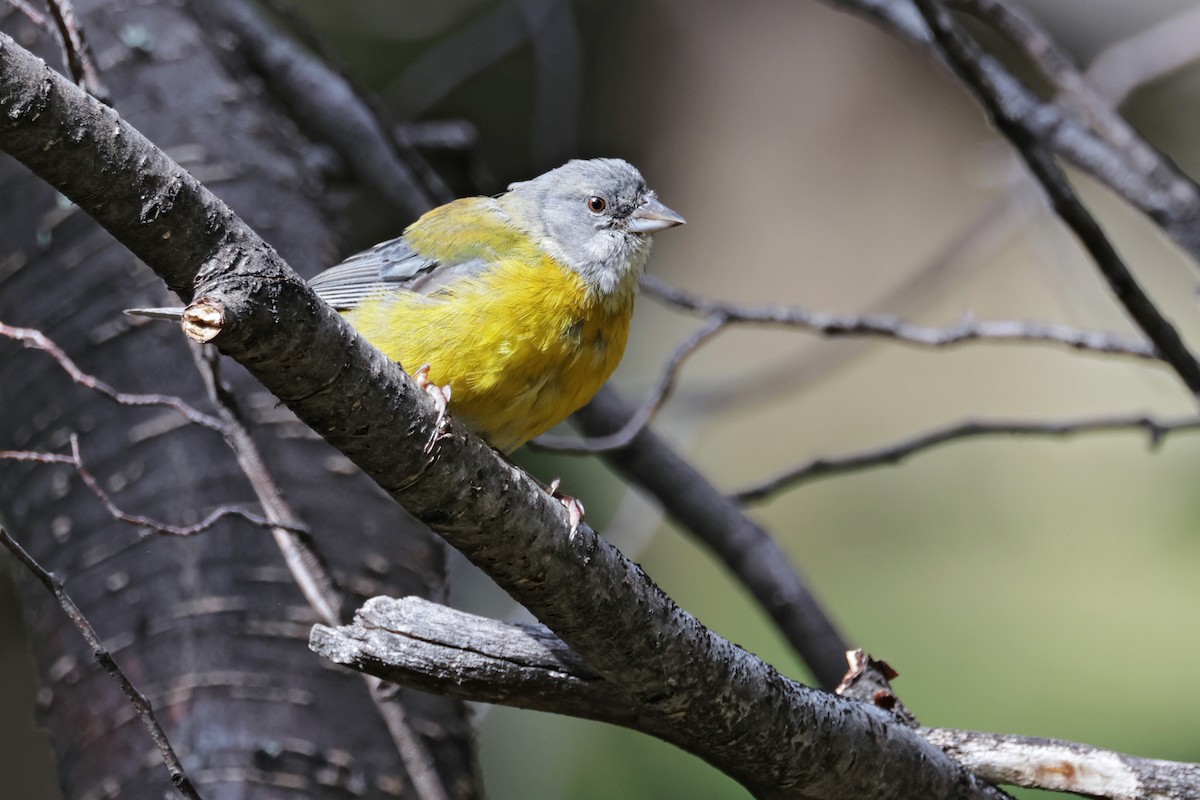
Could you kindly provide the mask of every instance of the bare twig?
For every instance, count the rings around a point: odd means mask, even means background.
[[[269,521],[239,506],[223,505],[211,510],[200,522],[185,526],[174,525],[140,515],[131,514],[118,507],[84,463],[81,456],[76,434],[70,436],[71,455],[30,451],[0,451],[0,460],[6,460],[52,464],[65,464],[73,467],[86,486],[101,503],[113,519],[141,528],[147,533],[184,537],[192,536],[212,528],[217,522],[229,517],[239,518],[255,526],[268,527]]]
[[[0,526],[0,541],[57,599],[64,611],[90,647],[94,658],[118,684],[127,697],[150,734],[161,757],[168,769],[171,781],[184,798],[199,800],[200,796],[189,779],[178,757],[171,746],[165,732],[157,721],[151,704],[134,686],[120,669],[94,629],[67,593],[61,581],[52,573],[43,568],[37,561],[14,540],[4,528]]]
[[[31,6],[24,0],[5,0],[6,3],[23,14],[25,17],[45,33],[52,35],[56,35],[56,30],[45,16]]]
[[[677,307],[710,315],[721,314],[731,323],[765,324],[806,329],[828,337],[863,336],[891,339],[907,344],[929,347],[944,347],[979,341],[999,343],[1048,343],[1100,354],[1126,356],[1139,359],[1160,360],[1161,356],[1149,341],[1100,331],[1087,331],[1060,324],[1032,321],[979,321],[967,314],[957,325],[941,328],[927,327],[904,322],[890,315],[833,314],[813,311],[798,306],[741,306],[708,300],[669,285],[648,276],[642,283],[648,292]]]
[[[539,437],[535,444],[541,448],[573,453],[597,453],[621,448],[629,444],[642,429],[646,427],[672,394],[683,362],[702,345],[724,329],[731,320],[723,313],[715,310],[709,316],[705,323],[676,348],[661,371],[659,383],[643,400],[635,414],[617,431],[609,435],[589,438],[581,441],[571,437],[547,436]]]
[[[1149,797],[1164,800],[1200,800],[1200,765],[1138,757],[1068,741],[946,729],[927,728],[918,731],[926,738],[952,755],[974,773],[991,782],[1058,791],[1111,800],[1144,800]]]
[[[267,519],[237,506],[223,505],[212,510],[199,522],[186,526],[174,525],[140,515],[131,514],[119,508],[84,463],[80,453],[77,435],[72,435],[70,441],[72,451],[70,455],[20,451],[0,451],[0,459],[68,464],[74,467],[86,486],[114,519],[145,529],[149,533],[185,537],[206,531],[225,518],[236,517],[258,527],[273,526]],[[223,421],[199,411],[176,396],[153,394],[132,394],[118,391],[102,380],[81,370],[51,339],[36,329],[20,328],[0,323],[0,335],[21,342],[25,347],[42,350],[51,356],[75,383],[91,390],[121,405],[132,406],[158,406],[170,408],[192,423],[227,436],[230,430]],[[303,525],[287,525],[293,535],[303,535]]]
[[[983,260],[985,253],[992,251],[1030,215],[1035,190],[1031,183],[1011,187],[989,203],[969,222],[926,261],[907,273],[903,281],[867,301],[856,314],[880,317],[900,309],[911,309],[928,304],[972,263]],[[713,410],[729,411],[764,402],[785,393],[814,385],[864,351],[864,341],[854,346],[847,340],[841,348],[806,348],[769,364],[740,372],[729,380],[689,394],[686,401],[689,410],[700,413]],[[642,284],[652,294],[659,287],[675,292],[660,281],[650,280]]]
[[[196,409],[177,396],[154,394],[135,394],[120,392],[98,378],[82,371],[52,340],[37,329],[13,327],[0,322],[0,335],[20,342],[27,348],[42,350],[54,358],[75,383],[92,390],[119,404],[129,406],[159,406],[172,409],[192,423],[223,434],[224,426],[219,420]]]
[[[969,420],[933,429],[899,441],[840,456],[818,458],[734,494],[734,498],[742,502],[761,501],[780,491],[817,479],[880,466],[896,465],[910,456],[945,443],[971,438],[1003,436],[1038,438],[1061,438],[1088,433],[1134,431],[1143,431],[1149,436],[1151,446],[1156,446],[1170,433],[1200,429],[1200,418],[1192,417],[1165,421],[1142,415],[1104,417],[1086,420],[1044,421],[991,421]]]
[[[267,469],[256,444],[242,423],[233,396],[220,384],[218,355],[212,350],[193,345],[193,354],[211,400],[217,409],[226,432],[225,438],[240,468],[247,478],[266,515],[266,523],[282,553],[289,570],[310,605],[323,621],[340,620],[342,597],[326,561],[313,544],[310,537],[302,537],[296,532],[306,530],[302,521],[293,513]]]
[[[66,65],[76,84],[103,102],[109,102],[110,94],[101,81],[83,31],[77,22],[73,6],[70,0],[45,0],[62,42]]]
[[[1011,76],[996,69],[994,60],[961,32],[946,10],[932,0],[914,0],[950,64],[973,91],[988,111],[997,127],[1014,145],[1048,195],[1054,209],[1088,251],[1116,297],[1134,321],[1151,340],[1193,395],[1200,399],[1200,364],[1175,329],[1145,293],[1106,237],[1098,224],[1079,199],[1048,151],[1041,132],[1028,124],[1027,116],[1035,110],[1020,95],[1007,90],[1014,82]]]
[[[192,422],[223,434],[267,513],[265,518],[237,506],[221,505],[193,525],[181,526],[126,512],[117,506],[82,460],[77,437],[71,436],[71,455],[23,451],[0,451],[0,459],[71,465],[113,518],[141,528],[149,533],[185,537],[207,531],[224,518],[237,517],[257,526],[270,529],[293,575],[309,603],[327,625],[340,624],[341,597],[324,561],[312,545],[304,524],[290,510],[267,471],[255,444],[228,402],[228,396],[217,390],[215,364],[201,371],[222,419],[206,415],[174,396],[121,393],[94,376],[83,372],[55,343],[39,331],[0,324],[0,334],[29,347],[46,351],[77,384],[87,387],[120,404],[134,406],[163,406],[173,409]],[[444,800],[447,796],[427,749],[404,719],[402,705],[387,698],[377,679],[367,678],[370,693],[384,718],[422,800]]]
[[[151,533],[173,536],[186,537],[198,534],[212,528],[217,522],[228,517],[238,518],[258,527],[269,527],[269,521],[261,516],[237,506],[223,505],[212,510],[200,522],[186,526],[171,525],[145,516],[127,513],[119,508],[84,464],[79,448],[78,437],[72,433],[70,441],[74,467],[87,488],[97,497],[111,516],[116,520],[140,527]]]
[[[73,455],[49,453],[37,451],[26,451],[0,450],[0,460],[7,460],[21,462],[30,462],[46,464],[65,464],[77,467],[78,462]]]

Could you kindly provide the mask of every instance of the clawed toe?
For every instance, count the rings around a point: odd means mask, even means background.
[[[434,433],[426,444],[424,450],[427,454],[432,452],[437,439],[448,430],[449,418],[449,404],[451,397],[451,385],[439,386],[429,380],[430,364],[424,364],[411,375],[419,388],[432,398],[438,410]]]

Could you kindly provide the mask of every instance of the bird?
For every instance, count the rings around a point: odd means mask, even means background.
[[[402,366],[421,368],[429,384],[452,388],[452,414],[506,455],[554,426],[589,401],[618,366],[626,346],[639,280],[650,252],[652,235],[685,222],[684,218],[661,203],[637,169],[622,159],[573,160],[532,180],[514,183],[499,196],[461,198],[427,212],[396,238],[374,246],[317,275],[309,285],[370,342]]]
[[[639,283],[655,234],[686,223],[683,217],[660,202],[636,167],[618,158],[574,159],[533,179],[513,183],[500,195],[459,198],[429,211],[406,228],[400,237],[382,242],[318,274],[308,284],[372,344],[417,377],[422,387],[442,388],[442,408],[452,396],[451,414],[505,455],[558,424],[589,401],[618,366],[626,346]],[[164,309],[139,309],[142,316],[165,316]]]

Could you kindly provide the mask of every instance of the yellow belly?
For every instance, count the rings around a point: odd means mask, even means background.
[[[452,387],[450,411],[501,451],[510,452],[555,425],[590,400],[618,365],[626,345],[634,301],[633,285],[603,299],[595,295],[576,274],[544,258],[536,263],[502,262],[479,277],[454,281],[447,289],[427,297],[404,291],[386,292],[344,313],[349,322],[377,347],[409,371],[430,363],[430,381]]]

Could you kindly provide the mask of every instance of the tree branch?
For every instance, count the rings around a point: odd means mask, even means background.
[[[1004,735],[969,731],[931,728],[921,730],[922,735],[958,758],[977,774],[995,782],[1117,800],[1144,800],[1149,797],[1167,800],[1200,800],[1200,765],[1138,757],[1062,740]]]
[[[658,720],[640,718],[634,701],[592,670],[546,627],[508,624],[472,615],[415,597],[397,599],[376,596],[359,609],[352,624],[336,628],[314,626],[309,648],[338,664],[408,686],[477,701],[562,714],[626,727],[671,741],[672,731],[662,730]],[[917,727],[918,734],[962,760],[976,774],[993,782],[1123,800],[1157,797],[1167,800],[1197,800],[1200,796],[1200,765],[1140,758],[1077,743],[1039,738]],[[894,696],[883,702],[877,688],[848,685],[849,689],[872,697],[872,702],[894,705]],[[888,667],[857,653],[855,672]],[[885,680],[882,691],[891,694]],[[910,719],[900,706],[893,706]]]
[[[67,0],[47,0],[47,6],[53,19],[63,47],[65,62],[76,84],[103,102],[109,102],[109,93],[101,81],[83,30],[78,24],[72,3]]]
[[[155,717],[152,706],[123,673],[100,638],[66,591],[61,581],[52,573],[46,570],[10,536],[4,528],[0,526],[0,541],[17,559],[30,572],[55,596],[63,610],[90,647],[94,658],[117,683],[132,705],[138,717],[147,729],[162,759],[169,771],[171,782],[182,795],[190,800],[200,800],[200,796],[192,784],[165,733]]]
[[[71,455],[30,451],[0,450],[0,460],[49,464],[66,464],[72,466],[87,488],[97,499],[113,519],[140,528],[146,533],[180,537],[190,537],[209,530],[222,520],[229,518],[238,518],[254,526],[266,528],[272,526],[268,520],[241,507],[229,505],[221,505],[208,512],[202,520],[190,525],[175,525],[141,515],[131,514],[118,507],[84,463],[79,449],[77,436],[73,433],[70,437]],[[302,529],[292,528],[292,533],[301,534]]]
[[[1012,106],[1027,109],[1026,120],[1033,134],[1050,150],[1106,185],[1153,221],[1196,262],[1200,264],[1200,187],[1169,160],[1151,147],[1135,131],[1136,147],[1115,145],[1091,130],[1087,123],[1052,102],[1044,102],[996,61],[988,61],[985,66],[992,78],[1003,81]],[[882,27],[941,59],[945,58],[934,45],[930,29],[912,0],[822,0],[828,4],[870,18]],[[1139,156],[1149,154],[1148,160]]]
[[[591,437],[582,441],[572,438],[543,435],[536,440],[536,447],[573,453],[596,453],[610,451],[627,446],[652,420],[672,394],[683,362],[704,344],[726,328],[730,321],[722,312],[712,312],[706,321],[676,348],[661,371],[659,382],[645,397],[634,414],[625,422],[619,430],[607,435]]]
[[[159,406],[169,408],[191,423],[224,435],[225,429],[221,421],[194,408],[179,397],[159,394],[137,394],[120,392],[95,376],[84,372],[74,362],[56,343],[40,331],[28,328],[13,327],[0,322],[0,336],[20,342],[25,348],[41,350],[51,356],[75,383],[91,390],[121,405],[132,406]]]
[[[1042,438],[1062,438],[1088,433],[1126,431],[1143,431],[1148,435],[1151,446],[1157,446],[1168,433],[1200,429],[1200,419],[1193,417],[1163,421],[1144,415],[1102,417],[1083,420],[1043,421],[968,420],[943,426],[888,444],[870,447],[854,453],[830,457],[820,457],[735,493],[732,497],[741,502],[761,501],[779,492],[809,481],[881,466],[894,466],[911,456],[940,445],[965,439],[996,436]]]
[[[1044,127],[1036,122],[1038,108],[1027,104],[1025,98],[1016,90],[1019,85],[955,25],[948,12],[933,0],[913,0],[934,34],[937,44],[952,67],[985,107],[999,131],[1014,145],[1048,195],[1054,209],[1088,251],[1115,296],[1196,398],[1200,400],[1200,364],[1172,325],[1160,312],[1138,283],[1092,216],[1075,194],[1065,176],[1049,154],[1044,143]]]
[[[226,427],[225,439],[266,513],[272,536],[294,581],[317,616],[327,625],[339,625],[345,603],[343,593],[333,576],[327,561],[309,537],[298,535],[295,530],[304,523],[284,498],[284,494],[268,470],[262,455],[245,425],[234,397],[221,382],[218,355],[212,348],[193,346],[193,354],[208,393]],[[434,764],[432,755],[408,723],[402,704],[387,698],[379,680],[363,674],[370,696],[387,728],[419,800],[445,800],[450,796]]]
[[[645,289],[668,304],[690,311],[710,315],[721,314],[731,323],[771,325],[804,329],[830,338],[861,336],[895,340],[901,343],[931,348],[946,347],[972,342],[1057,344],[1081,351],[1151,360],[1161,360],[1161,356],[1150,341],[1101,331],[1088,331],[1054,323],[1009,320],[979,321],[968,315],[955,325],[943,328],[926,327],[905,322],[889,315],[871,314],[836,314],[813,311],[797,306],[745,306],[708,300],[648,276],[642,281]]]
[[[844,654],[850,646],[782,549],[765,530],[748,517],[740,506],[711,484],[707,478],[652,431],[643,428],[626,447],[605,453],[605,459],[656,498],[668,515],[688,529],[726,565],[770,615],[822,687],[832,690],[845,673]],[[635,412],[611,387],[605,387],[573,418],[588,436],[601,436],[623,427]]]
[[[103,224],[184,298],[202,298],[188,308],[192,334],[211,341],[250,370],[262,383],[418,518],[454,545],[561,636],[593,669],[636,699],[644,714],[667,723],[691,749],[762,797],[811,797],[983,798],[1003,796],[971,776],[941,752],[873,708],[804,688],[712,632],[669,600],[642,572],[584,525],[571,536],[564,508],[529,478],[456,423],[440,432],[431,400],[393,363],[372,347],[327,306],[234,214],[113,112],[89,98],[10,40],[0,35],[0,144]]]
[[[570,647],[543,625],[517,625],[477,616],[417,597],[398,598],[374,597],[357,610],[352,624],[337,627],[317,625],[312,629],[309,646],[314,652],[336,663],[405,686],[471,700],[568,715],[622,725],[656,735],[667,732],[651,718],[639,719],[634,699],[597,674]],[[652,731],[637,727],[642,724],[656,725]]]
[[[204,0],[199,3],[189,3],[189,11],[199,24],[208,28],[232,33],[241,53],[268,82],[291,109],[295,118],[332,145],[360,179],[375,190],[393,206],[414,218],[434,205],[434,195],[447,199],[448,189],[430,170],[423,169],[420,180],[408,162],[416,155],[408,148],[404,159],[398,157],[396,143],[369,107],[363,103],[349,81],[307,54],[293,41],[274,30],[251,5],[235,0]],[[414,159],[423,166],[423,159]]]

